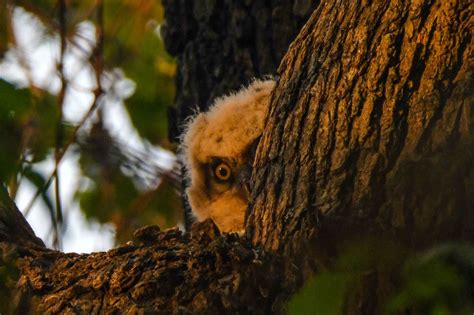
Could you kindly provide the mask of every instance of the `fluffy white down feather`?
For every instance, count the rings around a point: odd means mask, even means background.
[[[186,190],[192,210],[197,220],[201,221],[211,217],[223,232],[240,231],[244,228],[244,223],[247,200],[238,179],[242,177],[240,173],[245,165],[251,165],[253,161],[247,161],[248,157],[247,151],[249,147],[261,134],[263,130],[264,121],[268,108],[271,94],[276,82],[272,80],[255,80],[247,87],[235,93],[216,99],[208,111],[198,114],[189,121],[181,145],[181,149],[190,181],[190,187]],[[229,166],[231,173],[229,179],[224,181],[216,177],[219,166],[221,172],[225,165]]]

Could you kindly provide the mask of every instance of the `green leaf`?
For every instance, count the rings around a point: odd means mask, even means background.
[[[28,144],[29,154],[32,161],[37,162],[45,159],[48,153],[55,149],[56,143],[57,132],[59,117],[59,112],[56,103],[55,97],[47,93],[46,93],[35,99],[35,105],[30,114],[29,124],[29,128],[31,128],[31,135]],[[67,133],[64,132],[63,136],[64,142],[68,137]],[[62,130],[64,131],[68,130],[64,124]]]
[[[401,311],[409,307],[416,309],[423,313],[430,314],[461,314],[474,311],[474,247],[463,244],[447,244],[436,247],[429,251],[411,258],[406,264],[403,276],[405,281],[398,293],[392,300],[388,308],[390,312]]]
[[[16,120],[23,118],[25,114],[31,106],[32,102],[32,98],[29,89],[18,89],[12,84],[0,78],[0,117],[1,121],[17,119]]]
[[[290,300],[288,307],[289,314],[301,315],[306,314],[333,315],[342,314],[342,309],[347,288],[352,279],[351,275],[347,273],[324,273],[315,276],[303,289]]]
[[[20,158],[22,151],[22,128],[28,116],[28,111],[31,107],[31,95],[28,89],[18,89],[9,82],[0,79],[0,146],[2,149],[2,154],[0,154],[0,181],[7,182],[17,171],[19,166]]]
[[[53,199],[49,195],[47,190],[45,190],[47,179],[41,174],[35,171],[32,167],[28,166],[23,169],[23,174],[35,187],[37,191],[41,191],[41,199],[46,207],[50,216],[52,224],[56,226],[56,215],[54,203]]]

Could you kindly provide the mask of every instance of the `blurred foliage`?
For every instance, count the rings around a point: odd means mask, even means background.
[[[157,224],[162,227],[174,226],[181,218],[182,214],[180,210],[181,201],[174,187],[166,182],[167,174],[162,174],[162,181],[166,181],[155,189],[141,191],[134,182],[146,178],[138,178],[140,171],[153,176],[157,171],[142,168],[149,162],[142,160],[132,161],[135,157],[129,156],[128,152],[116,142],[99,121],[93,127],[84,142],[80,141],[82,154],[80,160],[82,170],[94,182],[85,190],[77,193],[82,208],[87,217],[95,218],[102,222],[113,222],[119,232],[116,239],[120,242],[130,240],[130,236],[134,230],[146,224]],[[123,173],[124,167],[128,169],[127,175]],[[141,154],[142,158],[146,154]]]
[[[3,151],[0,157],[0,181],[8,184],[10,192],[14,195],[22,182],[27,181],[36,187],[38,198],[50,212],[50,217],[54,225],[57,217],[55,198],[46,188],[52,184],[49,175],[39,172],[36,165],[54,156],[54,151],[61,158],[66,150],[79,155],[80,167],[87,184],[77,191],[75,195],[87,217],[103,222],[113,222],[117,229],[117,238],[120,242],[130,239],[132,230],[146,224],[158,224],[162,227],[175,226],[181,219],[180,198],[174,188],[178,179],[172,171],[164,170],[147,151],[132,149],[111,134],[102,122],[104,118],[100,107],[86,122],[89,127],[85,128],[65,120],[62,113],[62,90],[54,92],[32,79],[31,69],[28,65],[28,51],[22,51],[14,27],[14,11],[20,8],[32,15],[31,23],[41,24],[38,48],[45,42],[55,42],[58,48],[61,25],[60,15],[65,17],[65,40],[68,48],[73,47],[83,52],[83,68],[90,67],[95,73],[96,78],[109,76],[118,70],[135,83],[133,94],[125,101],[121,85],[106,85],[101,81],[103,91],[90,89],[90,94],[96,96],[91,106],[104,106],[111,101],[124,101],[129,116],[143,143],[174,150],[173,146],[167,141],[167,106],[172,105],[174,94],[175,61],[165,52],[158,30],[163,18],[163,9],[160,2],[152,0],[126,1],[63,1],[67,9],[61,10],[60,1],[44,0],[30,1],[19,0],[15,1],[2,1],[0,5],[0,64],[8,54],[17,56],[28,83],[20,85],[0,79],[0,145]],[[81,28],[84,22],[94,24],[96,39],[85,38]],[[57,78],[68,78],[59,65],[56,72]]]
[[[393,299],[389,307],[390,311],[401,311],[409,307],[417,311],[417,313],[430,314],[470,314],[474,313],[474,247],[466,244],[444,244],[436,247],[428,251],[410,258],[406,263],[402,274],[403,278],[403,283],[398,293]]]
[[[291,300],[288,306],[289,314],[296,314],[300,315],[309,314],[333,315],[342,314],[342,309],[347,288],[347,283],[351,282],[351,276],[343,273],[323,273],[310,280],[307,285],[296,295]]]
[[[158,27],[163,19],[163,9],[160,2],[151,0],[125,1],[103,1],[103,29],[105,38],[103,56],[107,69],[120,68],[136,83],[136,91],[127,102],[129,113],[138,131],[153,142],[168,146],[166,140],[167,124],[166,107],[172,103],[174,95],[174,79],[176,68],[174,61],[166,52],[163,44],[158,35]],[[77,33],[79,24],[85,21],[95,22],[97,11],[98,0],[87,0],[85,1],[67,1],[67,35],[69,40],[73,40]],[[31,1],[21,0],[15,2],[20,6],[36,15],[51,32],[57,32],[58,26],[57,18],[58,12],[58,0],[47,0],[35,1],[33,5]]]
[[[167,128],[167,122],[166,105],[172,104],[174,93],[174,79],[176,67],[172,59],[165,51],[163,42],[157,38],[157,28],[163,17],[163,9],[158,1],[124,1],[119,4],[115,1],[105,2],[105,15],[106,35],[111,34],[105,42],[105,60],[114,60],[118,61],[116,65],[124,70],[128,77],[138,83],[135,92],[127,101],[129,113],[138,131],[145,137],[166,146]],[[130,12],[138,13],[130,16]]]
[[[391,280],[398,284],[389,297],[384,313],[389,314],[405,314],[409,308],[415,314],[449,315],[454,314],[470,314],[474,312],[474,246],[464,244],[446,244],[437,246],[430,250],[419,253],[410,253],[388,241],[376,240],[364,240],[353,242],[346,246],[332,269],[320,272],[312,279],[289,301],[288,310],[290,314],[311,314],[330,315],[345,314],[344,307],[346,302],[350,302],[359,291],[363,278],[376,269],[379,278],[384,278],[383,274],[388,275]]]

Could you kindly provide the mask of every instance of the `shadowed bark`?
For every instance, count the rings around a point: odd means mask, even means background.
[[[162,27],[162,33],[168,52],[177,58],[176,98],[174,107],[169,108],[168,116],[169,126],[169,137],[171,141],[178,142],[187,118],[199,110],[206,110],[215,98],[238,89],[252,79],[275,74],[278,66],[289,45],[320,1],[316,0],[250,1],[173,1],[163,0],[166,20]],[[184,168],[180,171],[183,177],[182,188],[186,230],[192,225],[193,218],[184,191],[187,186]]]
[[[280,66],[281,77],[273,97],[270,115],[257,153],[252,223],[256,226],[253,238],[273,250],[302,243],[294,239],[295,234],[302,237],[298,232],[316,230],[318,219],[326,217],[348,221],[364,220],[365,226],[392,231],[410,243],[419,245],[452,238],[474,239],[474,221],[472,185],[473,173],[473,76],[471,8],[468,1],[425,1],[414,3],[399,2],[353,3],[338,1],[331,5],[321,6],[301,32]],[[256,224],[280,222],[285,224]]]
[[[261,244],[266,250],[282,254],[300,267],[302,277],[314,272],[315,267],[334,259],[342,241],[363,236],[391,238],[408,249],[418,249],[449,240],[474,240],[474,148],[472,5],[469,1],[386,1],[364,2],[335,1],[321,5],[303,29],[280,65],[280,80],[273,96],[270,116],[257,152],[253,177],[255,183],[250,224],[255,227],[249,234],[254,243]],[[348,313],[354,313],[363,303],[371,313],[382,313],[383,299],[376,300],[378,294],[393,285],[375,271],[368,276],[364,296],[349,307]]]
[[[0,240],[21,245],[35,247],[45,247],[45,246],[42,240],[36,237],[33,231],[23,216],[14,203],[9,197],[8,193],[5,187],[0,182]]]
[[[282,293],[277,290],[281,280],[277,271],[278,263],[270,255],[255,249],[241,241],[236,234],[221,236],[213,221],[207,221],[199,225],[195,225],[191,235],[182,233],[177,228],[162,232],[156,227],[143,228],[134,234],[141,241],[137,244],[130,242],[126,245],[109,251],[90,254],[63,253],[45,249],[33,249],[2,243],[3,261],[11,262],[16,259],[16,266],[20,271],[19,278],[13,279],[15,272],[10,277],[9,282],[16,282],[16,288],[11,298],[2,302],[8,301],[9,309],[2,310],[20,314],[36,313],[41,314],[63,314],[78,313],[82,314],[117,313],[167,312],[177,314],[220,313],[224,310],[234,313],[271,313],[272,304],[264,302],[268,299],[273,300]],[[272,271],[272,276],[266,275],[267,271]]]
[[[408,2],[387,0],[373,2],[329,1],[321,3],[289,49],[279,69],[280,78],[273,96],[264,134],[258,148],[253,177],[254,185],[245,241],[234,235],[220,236],[214,224],[208,221],[195,226],[191,235],[172,230],[161,232],[152,227],[136,232],[140,245],[131,243],[108,252],[86,255],[68,254],[16,244],[8,235],[8,229],[1,234],[3,262],[15,270],[4,283],[12,290],[12,305],[24,313],[94,313],[171,311],[175,313],[201,312],[218,313],[264,313],[281,311],[286,299],[322,266],[329,267],[337,256],[340,242],[362,234],[389,239],[411,249],[420,249],[448,240],[465,240],[471,242],[474,238],[474,138],[472,32],[472,6],[469,1],[427,1]],[[393,274],[373,269],[364,274],[343,307],[346,314],[380,314],[395,285]]]
[[[198,109],[205,110],[215,98],[237,89],[254,78],[266,75],[274,75],[279,64],[289,45],[320,1],[316,0],[250,1],[208,1],[204,0],[192,1],[181,0],[177,1],[163,0],[166,21],[161,29],[167,49],[172,55],[177,57],[177,91],[175,107],[170,110],[170,138],[175,142],[182,132],[183,122]]]

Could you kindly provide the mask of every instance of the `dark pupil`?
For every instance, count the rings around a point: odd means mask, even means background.
[[[228,171],[227,169],[223,167],[219,167],[218,171],[220,175],[220,176],[225,177],[229,176],[228,175]]]

